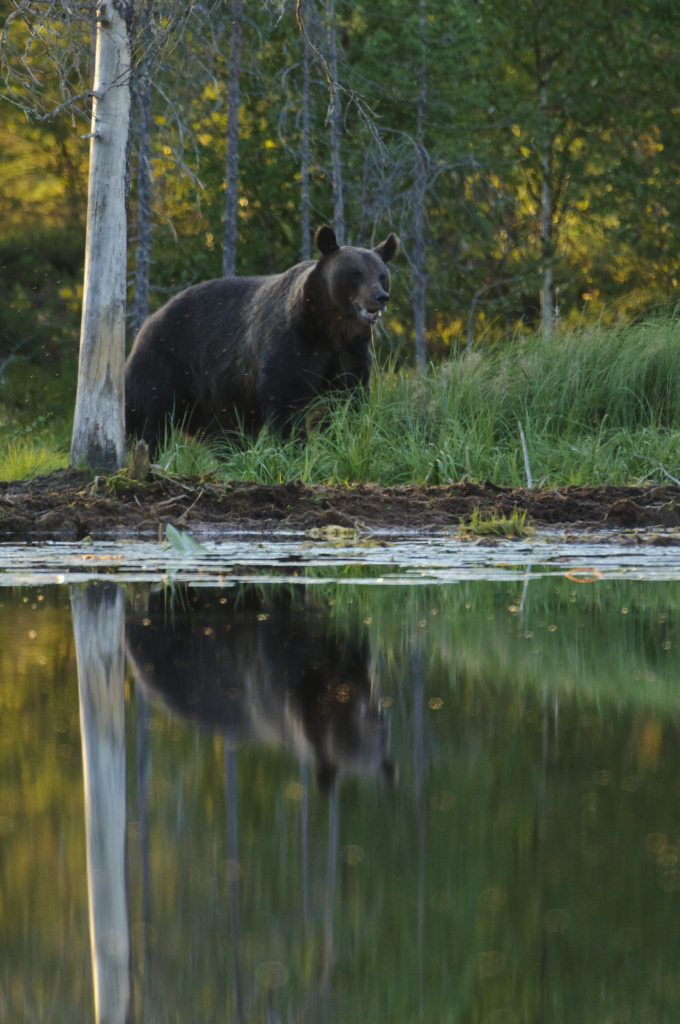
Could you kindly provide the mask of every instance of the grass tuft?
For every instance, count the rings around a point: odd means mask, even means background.
[[[40,474],[45,474],[68,465],[68,454],[62,450],[54,443],[37,441],[30,437],[11,440],[4,445],[0,447],[0,481],[11,481],[32,478]]]
[[[460,532],[465,536],[496,536],[508,538],[524,538],[534,529],[526,523],[527,512],[520,514],[516,507],[508,518],[503,513],[496,515],[485,515],[476,508],[466,523],[461,517],[460,522]]]

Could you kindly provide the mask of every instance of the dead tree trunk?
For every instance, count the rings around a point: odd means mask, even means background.
[[[301,257],[303,261],[310,260],[311,256],[309,175],[310,151],[310,55],[306,36],[303,40],[303,57],[302,64],[303,76],[302,99],[302,128],[301,151],[301,230],[302,236]],[[300,9],[300,16],[306,15],[306,0],[301,0]]]
[[[72,611],[77,661],[85,798],[89,911],[96,1022],[100,1024],[125,1024],[130,1000],[130,944],[125,867],[126,813],[125,785],[124,636],[124,604],[122,588],[115,584],[101,584],[71,589]]]
[[[79,370],[70,464],[85,463],[92,467],[115,470],[124,466],[124,387],[127,223],[126,212],[126,170],[130,112],[131,42],[132,6],[119,0],[102,0],[98,12],[88,194],[88,205]]]
[[[334,229],[339,245],[345,245],[345,226],[342,167],[340,143],[342,128],[342,110],[338,85],[337,35],[335,25],[334,0],[327,0],[327,33],[329,58],[328,62],[331,80],[331,93],[330,116],[332,178],[334,213]]]
[[[552,330],[553,322],[554,296],[552,259],[554,255],[553,206],[552,172],[553,168],[553,147],[548,114],[548,88],[549,66],[546,56],[541,53],[539,71],[539,88],[545,135],[541,160],[542,177],[541,200],[541,258],[543,262],[543,285],[541,291],[541,321],[543,333],[548,334]]]
[[[419,0],[419,24],[422,61],[418,76],[418,104],[417,108],[414,222],[412,285],[412,295],[415,331],[415,350],[416,364],[421,374],[425,374],[427,367],[426,318],[426,279],[424,234],[425,230],[425,208],[427,181],[427,156],[425,148],[425,130],[427,75],[425,55],[426,0]]]
[[[135,292],[132,323],[133,337],[137,334],[149,313],[149,287],[151,236],[151,179],[150,156],[152,117],[152,91],[150,70],[148,63],[152,42],[151,11],[151,0],[145,0],[140,13],[140,26],[143,51],[141,70],[136,90],[139,113],[139,134],[137,188],[137,236],[135,282]]]
[[[229,70],[226,182],[223,258],[223,275],[226,277],[235,275],[237,241],[238,235],[238,187],[240,78],[243,22],[243,0],[232,0],[231,35]]]

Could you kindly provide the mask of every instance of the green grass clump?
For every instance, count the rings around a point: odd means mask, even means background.
[[[460,530],[463,535],[476,536],[496,536],[508,538],[521,538],[526,536],[530,533],[532,528],[526,523],[527,513],[521,513],[515,508],[510,516],[489,514],[485,515],[476,507],[467,522],[461,518],[460,523]]]
[[[0,445],[0,481],[9,481],[30,478],[40,474],[45,474],[68,465],[68,454],[52,442],[40,441],[24,437],[8,441],[5,445]]]

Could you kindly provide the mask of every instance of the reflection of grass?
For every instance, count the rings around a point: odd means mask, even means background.
[[[499,536],[509,538],[523,538],[533,529],[526,522],[527,512],[520,514],[516,507],[510,516],[506,517],[502,512],[499,516],[491,514],[486,516],[476,507],[467,523],[460,519],[460,530],[463,535],[486,536]]]
[[[680,584],[676,582],[603,581],[579,585],[557,574],[553,577],[529,580],[525,594],[522,582],[405,586],[322,583],[308,588],[307,601],[329,604],[329,629],[364,628],[368,634],[375,666],[389,666],[393,679],[408,668],[414,645],[425,650],[430,674],[441,679],[443,687],[457,691],[468,686],[508,686],[521,704],[526,693],[541,694],[546,689],[599,706],[612,705],[677,716],[680,712],[680,689],[677,678],[677,625],[680,620]],[[321,571],[307,568],[306,574],[318,578]]]
[[[68,454],[63,451],[52,442],[38,442],[31,438],[22,437],[10,441],[0,449],[0,480],[6,481],[17,480],[34,477],[39,474],[45,474],[68,465]]]

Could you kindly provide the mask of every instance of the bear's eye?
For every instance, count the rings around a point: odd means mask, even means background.
[[[350,279],[355,282],[357,282],[361,280],[363,276],[362,270],[358,269],[353,269],[350,274]]]

